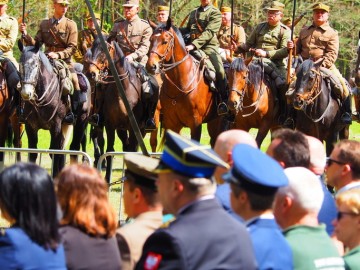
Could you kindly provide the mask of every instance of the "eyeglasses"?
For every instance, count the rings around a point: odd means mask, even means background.
[[[338,220],[342,219],[344,215],[357,216],[358,216],[360,215],[352,212],[338,212],[337,215],[337,220]]]
[[[326,164],[328,167],[332,165],[334,163],[341,165],[345,165],[346,164],[345,162],[341,162],[330,158],[329,156],[326,160]]]

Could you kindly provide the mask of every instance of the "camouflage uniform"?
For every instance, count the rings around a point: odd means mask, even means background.
[[[217,33],[218,41],[219,39],[220,48],[226,50],[230,50],[231,44],[231,27],[226,25],[222,25],[220,28],[219,32]],[[233,38],[237,45],[238,44],[245,43],[246,41],[246,37],[245,33],[244,28],[235,24],[233,24]],[[237,57],[240,55],[235,53],[234,56]]]
[[[76,51],[77,42],[78,38],[77,26],[75,22],[68,18],[63,17],[59,20],[54,18],[46,19],[41,22],[35,38],[33,38],[29,35],[25,35],[24,38],[25,42],[30,45],[34,45],[36,42],[45,43],[45,53],[54,52],[58,54],[59,59],[61,59],[68,64],[70,71],[72,75],[72,80],[74,87],[75,91],[72,100],[72,107],[73,111],[76,111],[79,105],[86,101],[86,95],[80,91],[80,88],[78,80],[77,75],[73,67],[71,57]],[[54,35],[50,32],[52,31]]]
[[[183,35],[190,34],[190,43],[195,46],[195,50],[190,52],[197,58],[203,58],[207,56],[206,63],[208,69],[216,72],[216,87],[220,94],[220,99],[226,99],[227,97],[225,73],[221,58],[219,52],[219,42],[217,36],[221,26],[221,13],[217,8],[210,4],[205,7],[200,6],[197,8],[191,11],[186,27],[180,29]]]
[[[18,72],[19,65],[13,55],[13,48],[17,38],[18,30],[18,23],[16,19],[5,14],[0,17],[0,50],[3,53],[0,57],[0,61],[2,65],[6,65],[5,74],[7,84],[9,88],[10,94],[15,100],[16,105],[18,105],[20,97],[17,91],[17,87],[20,81],[20,78]]]

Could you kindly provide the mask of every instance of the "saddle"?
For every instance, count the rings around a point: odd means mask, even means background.
[[[54,71],[58,76],[60,80],[61,89],[62,93],[63,96],[70,95],[68,94],[72,95],[74,91],[74,87],[71,78],[71,73],[68,66],[64,61],[60,59],[55,59],[57,60],[52,61],[53,65],[53,69]]]

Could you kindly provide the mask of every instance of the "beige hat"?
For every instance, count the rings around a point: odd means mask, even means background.
[[[170,8],[167,6],[158,6],[158,12],[161,11],[169,11]]]
[[[322,3],[317,3],[312,6],[312,10],[323,10],[327,12],[331,11],[330,10],[330,7],[329,6]]]
[[[231,8],[229,7],[223,6],[222,5],[221,10],[222,13],[227,12],[231,12]]]
[[[68,5],[71,3],[67,0],[53,0],[54,3],[59,4],[64,4]]]
[[[101,19],[101,17],[99,13],[94,13],[96,19],[99,20]],[[88,20],[92,19],[92,17],[89,13],[88,15],[87,13],[86,20]]]
[[[128,7],[139,6],[139,0],[126,0],[124,4],[123,3],[123,7]]]
[[[270,6],[265,9],[267,10],[280,11],[282,12],[284,10],[285,6],[283,3],[276,1],[272,1],[274,2],[271,2]]]
[[[0,5],[3,5],[8,4],[8,0],[0,0]]]

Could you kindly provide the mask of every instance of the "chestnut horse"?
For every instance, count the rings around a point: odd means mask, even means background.
[[[167,24],[158,26],[154,31],[151,40],[150,53],[146,69],[154,73],[161,72],[163,83],[160,94],[160,102],[163,115],[162,123],[165,129],[170,129],[175,132],[179,133],[183,127],[189,127],[191,131],[191,138],[199,141],[201,137],[201,127],[202,123],[208,123],[208,129],[211,140],[211,145],[214,145],[217,136],[222,130],[222,125],[225,121],[217,116],[215,100],[215,94],[209,90],[209,84],[204,80],[203,71],[203,65],[197,61],[186,51],[184,41],[179,30],[171,24],[171,20],[168,20]]]
[[[348,133],[349,125],[341,124],[340,119],[341,114],[339,104],[331,90],[321,74],[320,69],[322,61],[313,62],[312,60],[308,59],[303,62],[298,69],[294,95],[293,96],[293,107],[297,110],[296,117],[296,129],[306,134],[317,138],[322,141],[326,141],[326,151],[328,155],[331,153],[334,144],[339,138],[348,138]]]
[[[228,73],[229,77],[229,86],[230,92],[228,100],[228,105],[229,109],[235,116],[235,122],[231,124],[231,128],[241,129],[247,131],[248,131],[252,128],[257,128],[258,132],[256,136],[256,141],[259,147],[260,147],[269,130],[276,126],[277,113],[278,109],[275,105],[275,100],[271,90],[265,83],[263,70],[261,61],[255,61],[251,62],[252,57],[245,61],[241,58],[235,58],[231,65]]]

